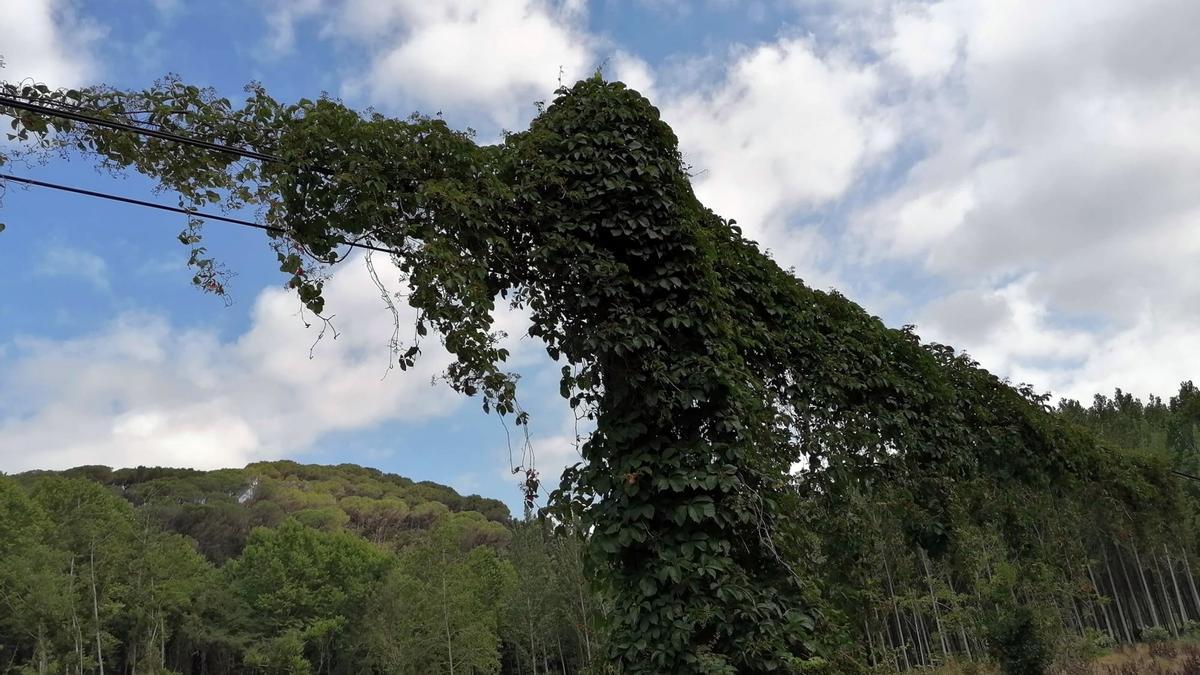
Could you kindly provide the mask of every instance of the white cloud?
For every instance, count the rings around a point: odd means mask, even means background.
[[[858,178],[866,162],[891,146],[894,140],[889,118],[877,102],[880,82],[875,69],[832,53],[820,53],[808,39],[792,38],[736,53],[722,78],[700,91],[673,96],[669,93],[662,105],[665,119],[675,128],[689,164],[698,172],[695,182],[699,198],[720,214],[737,220],[750,236],[771,249],[782,264],[808,268],[821,250],[821,242],[814,232],[786,227],[787,218],[800,210],[813,208],[840,198]]]
[[[33,266],[34,273],[41,276],[75,278],[83,280],[98,290],[108,290],[109,286],[108,266],[104,259],[93,253],[88,251],[60,244],[47,247]]]
[[[926,306],[921,324],[926,337],[936,341],[970,348],[972,356],[999,372],[1013,374],[1021,372],[1025,364],[1081,361],[1096,348],[1095,337],[1080,328],[1056,327],[1046,306],[1032,297],[1029,291],[1035,278],[1031,277],[1007,285],[997,290],[963,290],[955,292]]]
[[[1112,393],[1117,387],[1143,398],[1155,394],[1166,398],[1177,393],[1180,381],[1200,379],[1200,350],[1195,349],[1196,335],[1200,333],[1200,323],[1192,317],[1158,316],[1149,311],[1139,315],[1131,325],[1105,338],[1086,358],[1082,363],[1072,367],[1029,372],[1027,379],[1041,382],[1061,396],[1074,398],[1087,404],[1095,393]]]
[[[490,122],[510,128],[523,121],[521,112],[531,109],[533,102],[548,99],[561,80],[570,85],[594,66],[596,40],[581,27],[584,4],[575,0],[359,0],[304,0],[302,4],[281,3],[268,16],[271,43],[278,49],[289,49],[294,41],[295,23],[319,15],[322,36],[347,42],[365,51],[366,67],[347,84],[345,93],[384,106],[418,105],[446,111],[482,112]]]
[[[625,51],[617,51],[607,64],[605,75],[609,80],[624,82],[628,87],[637,91],[654,103],[658,97],[655,82],[656,78],[653,69],[644,61],[635,55]]]
[[[1171,0],[1141,3],[945,0],[931,3],[895,2],[883,13],[847,8],[843,21],[868,25],[896,119],[918,158],[889,195],[871,195],[853,217],[843,245],[861,255],[841,262],[868,271],[881,264],[904,265],[939,291],[938,298],[920,310],[923,330],[972,351],[988,369],[1087,399],[1089,386],[1169,393],[1181,379],[1200,377],[1197,364],[1181,338],[1200,297],[1200,190],[1200,45],[1185,27],[1200,25],[1200,4]]]
[[[74,86],[88,83],[97,75],[99,68],[94,51],[95,43],[105,33],[96,23],[80,16],[76,3],[71,0],[23,0],[7,3],[0,11],[0,54],[6,67],[0,73],[1,78],[16,81],[28,78],[54,86]]]
[[[893,307],[904,321],[919,319],[923,334],[967,349],[994,372],[1088,399],[1087,388],[1167,391],[1200,373],[1183,337],[1200,298],[1200,141],[1200,43],[1190,33],[1200,22],[1200,4],[1171,0],[1142,3],[955,0],[872,3],[797,0],[814,34],[734,50],[727,62],[704,56],[651,75],[666,119],[676,128],[687,157],[697,170],[697,193],[705,203],[739,223],[784,265],[796,265],[807,279],[835,279],[852,298]],[[851,214],[842,233],[834,232],[845,199]],[[879,278],[901,280],[895,287],[877,288]]]
[[[787,217],[802,209],[828,204],[842,196],[869,162],[895,144],[892,119],[877,99],[883,93],[876,67],[852,58],[849,52],[821,49],[807,37],[788,37],[756,47],[734,47],[727,55],[729,63],[710,55],[678,63],[663,77],[640,57],[586,31],[584,2],[557,0],[451,0],[434,4],[415,0],[306,0],[302,3],[280,3],[268,16],[273,41],[283,48],[291,45],[297,21],[309,20],[319,25],[319,36],[355,45],[366,53],[366,64],[348,86],[347,95],[394,108],[405,105],[486,116],[492,123],[514,129],[524,123],[532,101],[548,99],[560,80],[568,85],[597,65],[606,53],[607,74],[648,95],[676,130],[688,159],[701,174],[696,181],[699,196],[724,216],[735,218],[782,262],[815,273],[814,260],[824,253],[824,241],[814,229],[797,231],[786,228]],[[726,0],[717,0],[706,6],[710,10],[735,8]]]
[[[295,47],[297,23],[318,13],[323,5],[323,0],[275,0],[265,15],[268,31],[266,42],[268,53],[274,56],[280,56],[291,53]]]
[[[1032,298],[1028,278],[997,290],[959,291],[926,306],[921,322],[923,337],[966,347],[972,356],[989,368],[1017,382],[1028,382],[1059,397],[1073,398],[1087,404],[1095,393],[1109,393],[1118,388],[1144,398],[1152,393],[1165,397],[1175,393],[1180,382],[1200,375],[1200,352],[1193,347],[1200,325],[1195,316],[1177,313],[1163,317],[1151,302],[1130,307],[1131,319],[1115,329],[1100,329],[1086,325],[1071,326],[1043,302]]]
[[[948,74],[958,60],[961,35],[952,18],[946,15],[951,8],[945,4],[901,6],[896,12],[891,34],[885,41],[883,49],[887,55],[887,60],[898,66],[910,76],[919,80],[936,80]]]
[[[179,329],[156,315],[125,313],[97,333],[68,340],[22,339],[11,346],[0,375],[0,471],[13,471],[101,463],[116,466],[155,464],[206,468],[241,465],[256,459],[297,455],[326,433],[339,430],[361,430],[389,420],[422,420],[451,413],[463,399],[444,385],[430,385],[450,360],[433,336],[422,344],[424,352],[414,370],[385,374],[388,358],[386,342],[392,330],[391,315],[382,307],[378,291],[361,265],[347,262],[325,287],[328,303],[342,332],[336,340],[326,337],[308,357],[319,326],[304,330],[293,293],[279,289],[264,290],[256,300],[249,329],[235,340],[224,342],[210,331]],[[537,346],[522,338],[522,316],[503,312],[497,322],[517,347],[514,359],[520,363]],[[382,279],[396,276],[390,265],[377,260]],[[401,320],[410,324],[413,312],[404,307]]]

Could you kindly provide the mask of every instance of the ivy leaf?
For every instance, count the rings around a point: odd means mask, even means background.
[[[639,582],[640,588],[643,594],[648,597],[655,595],[657,591],[657,586],[654,580],[649,577],[642,577],[641,581]]]

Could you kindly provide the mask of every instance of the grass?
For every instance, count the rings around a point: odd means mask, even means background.
[[[1161,642],[1151,644],[1127,645],[1120,649],[1099,658],[1077,670],[1066,670],[1063,675],[1200,675],[1200,645],[1193,642]]]
[[[1081,659],[1058,665],[1049,672],[1055,675],[1200,675],[1200,643],[1189,641],[1177,641],[1122,646],[1108,653],[1090,660]],[[993,665],[968,662],[949,663],[929,673],[933,675],[1001,675],[1001,671]]]

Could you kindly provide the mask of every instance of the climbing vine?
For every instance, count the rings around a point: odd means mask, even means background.
[[[550,502],[554,516],[589,534],[590,562],[611,602],[611,655],[624,672],[792,672],[851,668],[828,661],[839,636],[812,570],[821,563],[812,536],[815,526],[800,509],[813,494],[836,500],[842,480],[887,482],[911,496],[905,535],[933,556],[952,548],[953,483],[981,475],[1033,485],[1086,483],[1104,450],[1089,436],[1066,428],[1031,391],[1014,389],[947,347],[922,344],[911,329],[890,329],[839,294],[814,291],[770,260],[736,225],[702,206],[693,193],[674,133],[644,96],[598,76],[563,89],[526,130],[486,147],[437,118],[365,116],[329,98],[282,105],[254,86],[243,106],[170,78],[141,93],[99,88],[67,91],[3,84],[8,95],[231,145],[271,151],[274,161],[258,161],[13,109],[14,128],[28,155],[80,151],[112,169],[133,168],[180,195],[181,204],[258,210],[279,254],[280,269],[307,309],[321,317],[323,272],[343,257],[347,242],[369,242],[390,249],[418,316],[412,343],[394,342],[400,368],[411,367],[431,331],[455,358],[445,377],[460,393],[480,396],[485,408],[528,422],[516,403],[516,382],[492,319],[499,302],[528,311],[530,332],[562,366],[561,393],[571,404],[596,420],[596,430],[582,448],[583,462],[567,470]],[[197,283],[214,293],[226,291],[200,246],[200,230],[191,226],[181,237],[191,248]]]

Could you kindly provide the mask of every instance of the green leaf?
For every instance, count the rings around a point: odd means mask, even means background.
[[[657,591],[657,586],[653,578],[647,576],[643,576],[639,584],[643,594],[648,597],[655,595]]]

